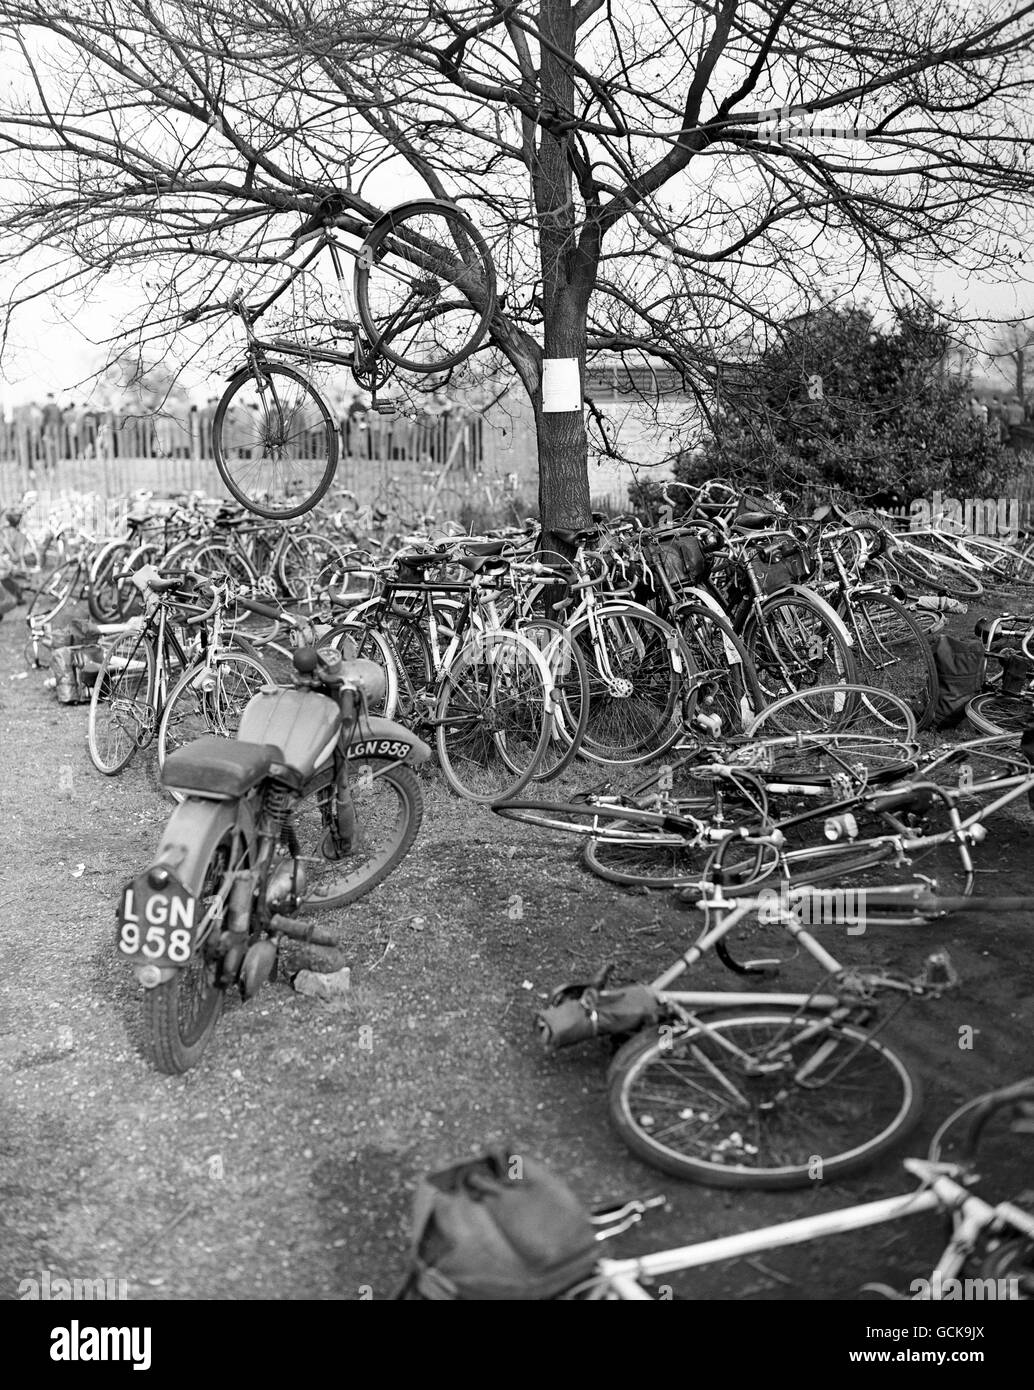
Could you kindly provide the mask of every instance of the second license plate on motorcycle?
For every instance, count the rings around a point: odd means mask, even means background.
[[[155,888],[149,881],[146,871],[126,886],[119,911],[118,947],[123,955],[156,964],[183,965],[190,959],[194,930],[197,919],[198,901],[173,875],[161,888]]]

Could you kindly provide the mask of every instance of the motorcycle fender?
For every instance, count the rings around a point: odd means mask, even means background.
[[[168,866],[188,891],[198,895],[203,885],[205,871],[220,841],[227,832],[237,829],[247,840],[254,834],[254,820],[249,803],[187,797],[174,811],[163,832],[152,863]]]
[[[426,762],[432,756],[429,746],[408,729],[392,720],[377,716],[368,716],[361,719],[346,745],[346,755],[349,760],[377,757],[395,759],[410,767],[416,767]]]

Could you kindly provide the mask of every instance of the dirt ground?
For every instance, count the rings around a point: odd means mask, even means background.
[[[396,874],[361,903],[332,916],[354,984],[345,1001],[324,1005],[275,983],[248,1005],[229,1002],[202,1065],[180,1079],[158,1075],[139,1053],[140,990],[115,953],[115,906],[122,884],[147,862],[170,808],[159,792],[151,750],[113,780],[95,773],[86,748],[87,707],[62,707],[22,660],[23,610],[0,622],[0,776],[4,856],[0,902],[3,968],[0,987],[0,1299],[16,1299],[23,1279],[121,1277],[131,1299],[346,1299],[391,1297],[404,1264],[411,1185],[417,1175],[497,1141],[555,1165],[588,1203],[663,1191],[670,1205],[616,1245],[622,1254],[712,1237],[908,1189],[895,1155],[853,1180],[781,1195],[722,1192],[679,1182],[639,1163],[607,1124],[605,1045],[596,1042],[549,1058],[533,1036],[532,1016],[553,987],[614,961],[619,979],[649,979],[697,932],[695,916],[670,896],[621,891],[586,874],[572,842],[521,828],[450,796],[431,769],[424,778],[426,816],[413,851]],[[971,916],[934,927],[873,929],[853,938],[832,927],[831,948],[847,962],[878,961],[913,971],[935,946],[947,945],[963,980],[955,994],[913,1007],[895,1034],[928,1083],[922,1126],[906,1150],[921,1154],[936,1125],[960,1100],[1033,1071],[1034,970],[1028,917]],[[942,1223],[926,1217],[715,1269],[675,1284],[677,1293],[703,1299],[854,1299],[869,1280],[904,1288],[943,1241]],[[982,890],[1020,893],[1030,884],[1032,814],[1025,801],[996,820],[980,853]],[[734,983],[716,962],[694,976],[717,987]],[[795,965],[784,976],[789,987],[806,978]]]

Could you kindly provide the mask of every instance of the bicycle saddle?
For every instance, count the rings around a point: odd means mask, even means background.
[[[466,570],[473,575],[478,573],[485,569],[492,568],[499,569],[508,567],[509,562],[504,560],[501,561],[490,555],[472,555],[474,556],[459,557],[453,563]]]
[[[403,568],[424,570],[433,566],[439,566],[447,562],[446,556],[436,551],[430,552],[414,552],[399,553],[395,558],[399,566]]]
[[[488,557],[501,555],[510,542],[501,539],[480,542],[466,543],[465,548],[470,555]]]
[[[599,533],[596,526],[577,530],[572,530],[561,528],[554,528],[553,533],[556,537],[566,544],[574,546],[580,545],[589,540],[597,538]]]
[[[771,514],[758,512],[745,512],[735,518],[731,524],[733,530],[745,530],[770,529],[781,520]]]

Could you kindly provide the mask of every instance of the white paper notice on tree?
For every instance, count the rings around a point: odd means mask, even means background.
[[[582,407],[582,395],[578,359],[543,359],[542,408],[543,413],[556,413],[580,411]]]

